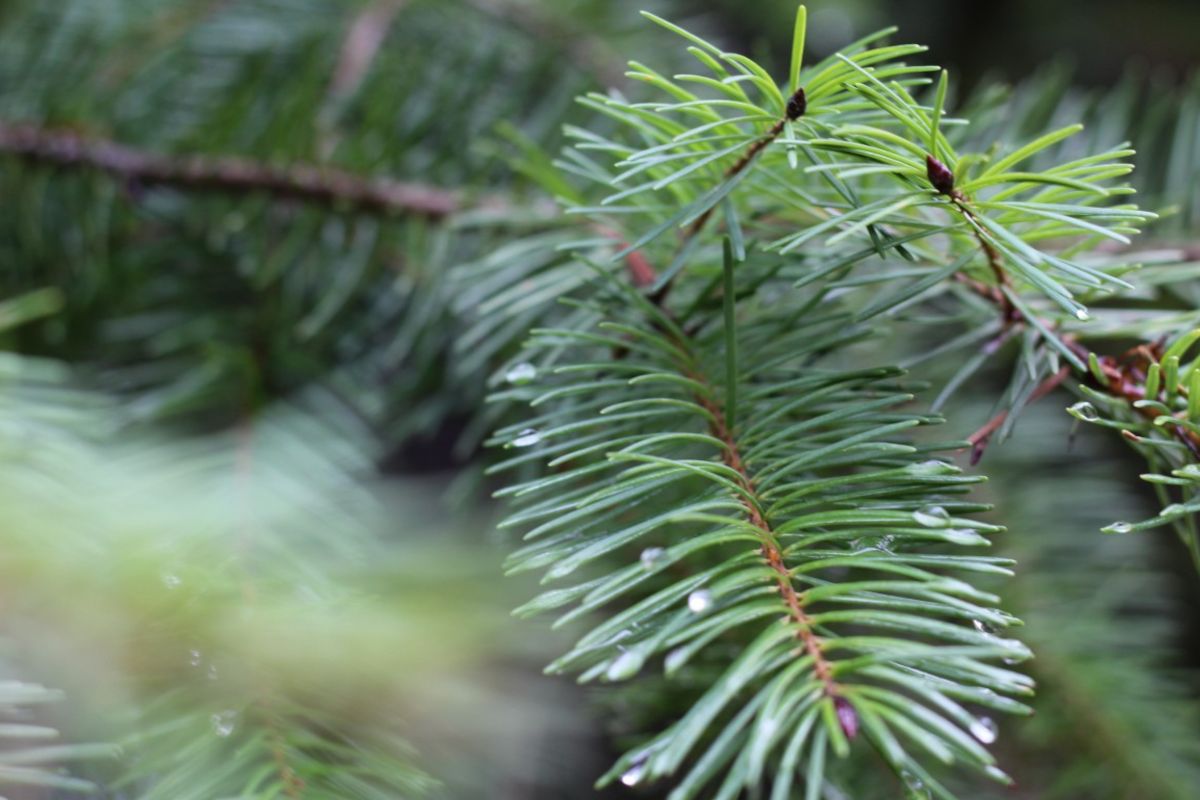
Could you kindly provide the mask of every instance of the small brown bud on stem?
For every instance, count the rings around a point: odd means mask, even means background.
[[[853,705],[843,697],[839,696],[834,698],[834,707],[839,724],[842,730],[848,739],[854,739],[857,735],[859,727],[859,720],[858,715]]]
[[[792,95],[787,104],[786,111],[788,121],[794,121],[805,115],[807,108],[807,100],[805,90],[801,87]]]
[[[943,195],[952,195],[954,191],[955,179],[951,170],[943,163],[931,155],[926,155],[927,176],[933,188]]]

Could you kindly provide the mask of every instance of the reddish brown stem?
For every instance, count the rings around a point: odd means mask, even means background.
[[[740,499],[750,523],[761,532],[761,551],[768,564],[775,572],[779,591],[797,627],[797,636],[806,652],[813,660],[814,671],[829,696],[836,697],[838,693],[831,666],[823,652],[820,639],[813,630],[813,624],[795,587],[771,525],[759,510],[757,504],[743,495]],[[695,399],[711,415],[710,433],[724,444],[723,455],[724,463],[738,474],[738,481],[747,494],[754,498],[757,494],[753,479],[746,466],[734,434],[726,425],[724,408],[708,394],[698,394]],[[705,384],[703,376],[694,372],[688,377]]]
[[[734,178],[746,170],[765,149],[779,138],[789,122],[797,120],[807,112],[807,98],[805,90],[802,86],[796,90],[787,101],[784,116],[773,124],[764,134],[753,141],[736,161],[724,171],[723,180],[727,181]],[[684,246],[701,233],[711,218],[715,209],[715,205],[702,213],[685,231],[681,239]],[[670,289],[670,283],[666,283],[653,298],[657,304],[663,304]]]
[[[972,448],[971,465],[977,464],[982,457],[991,437],[1004,423],[1009,415],[1009,411],[1003,410],[997,414],[986,424],[968,438]],[[1028,403],[1032,404],[1062,384],[1070,373],[1070,367],[1064,366],[1056,373],[1043,381],[1035,390]]]
[[[459,210],[462,203],[457,193],[422,184],[382,179],[369,179],[345,171],[303,164],[286,167],[273,167],[245,158],[222,156],[193,156],[178,158],[142,151],[107,140],[87,138],[71,131],[45,129],[35,126],[0,123],[0,152],[47,164],[95,169],[134,185],[174,185],[193,189],[239,193],[262,192],[287,198],[334,205],[342,204],[375,212],[407,214],[440,219]]]

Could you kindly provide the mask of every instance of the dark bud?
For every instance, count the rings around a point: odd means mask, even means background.
[[[848,739],[853,739],[857,736],[859,728],[859,718],[857,713],[852,704],[843,697],[839,696],[834,698],[834,706],[837,718],[841,728]]]
[[[987,441],[983,440],[973,445],[969,462],[972,467],[977,466],[983,458],[987,445]]]
[[[953,194],[955,180],[952,172],[947,166],[931,155],[926,155],[927,176],[934,189],[944,196]]]
[[[790,98],[787,105],[786,112],[788,120],[793,121],[797,120],[805,114],[807,109],[807,102],[805,90],[801,86]]]

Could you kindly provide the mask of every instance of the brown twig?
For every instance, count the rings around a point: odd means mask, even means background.
[[[779,591],[797,627],[797,636],[806,652],[813,660],[813,668],[827,695],[835,698],[839,696],[837,685],[833,677],[831,665],[824,655],[820,639],[813,630],[813,622],[804,609],[804,603],[793,586],[791,574],[784,561],[783,555],[769,521],[762,515],[756,503],[744,495],[740,499],[749,521],[760,532],[761,552],[775,573]],[[735,437],[725,422],[725,413],[720,403],[707,394],[698,394],[695,399],[711,416],[710,433],[724,444],[723,462],[738,475],[738,482],[749,496],[757,496],[754,482],[745,464]],[[693,372],[689,377],[703,384],[708,385],[703,375]]]
[[[524,30],[543,46],[547,43],[558,43],[566,57],[579,69],[605,86],[615,86],[624,82],[625,59],[601,37],[592,35],[585,29],[547,11],[553,4],[533,4],[516,0],[467,0],[468,4],[500,21]]]
[[[968,438],[972,449],[971,462],[972,467],[980,461],[992,435],[1002,426],[1009,416],[1009,410],[1003,410],[997,414],[986,424]],[[1061,385],[1070,374],[1069,366],[1063,366],[1058,372],[1043,381],[1035,390],[1031,396],[1029,402],[1031,404]]]
[[[324,129],[321,142],[321,153],[326,157],[335,150],[340,140],[338,132],[329,129],[343,103],[359,89],[368,74],[393,23],[407,0],[376,0],[359,11],[347,27],[337,61],[318,120],[318,125]]]
[[[841,696],[832,672],[832,666],[823,652],[821,641],[813,629],[813,622],[805,610],[804,601],[796,591],[772,526],[759,510],[759,504],[750,498],[758,497],[754,481],[746,465],[734,433],[727,425],[725,410],[710,390],[695,394],[695,401],[709,413],[711,435],[723,443],[722,461],[737,474],[739,484],[746,494],[739,497],[751,525],[759,531],[761,553],[775,574],[778,589],[797,628],[796,636],[805,652],[812,658],[814,672],[823,685],[825,693],[837,703],[836,714],[847,736],[854,737],[858,724],[856,712]],[[651,285],[657,280],[657,273],[642,253],[635,251],[626,258],[631,281],[637,285]],[[688,370],[688,378],[710,389],[710,385],[704,375],[694,370]],[[687,341],[676,341],[682,349],[687,349]]]
[[[960,273],[955,277],[978,295],[999,307],[1002,313],[1005,329],[1000,338],[989,346],[993,353],[1005,339],[1005,334],[1030,321],[1011,301],[1004,289],[1011,285],[999,253],[983,236],[976,216],[966,196],[954,186],[954,173],[932,155],[926,155],[927,176],[932,187],[947,198],[971,225],[982,250],[996,278],[997,286],[991,287]],[[1158,412],[1151,408],[1138,408],[1133,404],[1145,398],[1145,379],[1150,364],[1159,360],[1163,346],[1161,342],[1137,345],[1120,359],[1106,356],[1097,358],[1105,381],[1098,381],[1087,371],[1081,377],[1112,397],[1125,400],[1141,415],[1153,421],[1159,417]],[[991,436],[1004,422],[1009,413],[1005,411],[997,415],[968,439],[972,447],[971,465],[978,463]],[[1040,326],[1055,336],[1062,347],[1069,350],[1083,361],[1087,361],[1091,354],[1074,336],[1055,334],[1056,324],[1048,320],[1037,319]],[[1200,461],[1200,436],[1180,426],[1172,426],[1173,434]],[[1069,367],[1064,367],[1040,385],[1032,398],[1036,400],[1061,384],[1069,373]],[[1129,431],[1123,431],[1127,438],[1134,435]]]
[[[131,185],[170,185],[193,189],[237,193],[263,192],[285,198],[332,205],[345,205],[379,213],[406,214],[438,219],[459,211],[463,203],[456,192],[422,184],[362,177],[345,171],[303,164],[275,168],[243,157],[215,156],[172,157],[131,148],[112,141],[85,137],[75,132],[0,122],[0,152],[32,161],[64,167],[84,167],[104,172]]]
[[[749,167],[757,157],[762,152],[782,134],[788,122],[797,120],[807,112],[807,99],[805,91],[802,86],[792,95],[787,104],[784,117],[776,121],[766,133],[753,141],[738,159],[724,173],[723,180],[729,180],[737,176]],[[685,244],[702,231],[714,211],[715,206],[702,213],[687,229],[683,238]]]

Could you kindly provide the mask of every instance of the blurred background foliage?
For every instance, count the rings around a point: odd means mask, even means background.
[[[748,51],[785,57],[793,0],[363,0],[9,0],[0,6],[0,530],[1,783],[8,798],[71,797],[86,789],[111,798],[338,797],[575,798],[593,796],[590,784],[641,717],[671,714],[671,693],[655,686],[580,690],[538,675],[556,644],[508,615],[528,588],[499,574],[508,541],[496,532],[481,442],[504,411],[483,398],[514,375],[519,342],[557,296],[587,279],[554,248],[581,235],[538,188],[564,123],[586,118],[573,96],[601,85],[627,88],[622,63],[632,56],[669,69],[673,49],[635,13],[646,6]],[[1007,603],[1027,620],[1040,688],[1036,717],[1004,728],[1000,753],[1019,786],[996,796],[1043,798],[1193,798],[1200,783],[1199,588],[1176,541],[1167,536],[1101,537],[1101,524],[1152,513],[1132,458],[1086,430],[1073,442],[1065,394],[1044,399],[987,458],[1007,551],[1022,562]],[[1148,207],[1172,212],[1139,248],[1170,248],[1200,259],[1200,90],[1194,1],[1012,3],[811,1],[810,45],[822,54],[870,30],[896,23],[972,89],[958,99],[996,140],[1084,117],[1097,146],[1133,138]],[[339,170],[336,180],[420,183],[419,196],[383,206],[320,194],[298,199],[236,183],[249,163],[295,179],[298,164]],[[986,416],[1002,376],[981,377],[950,411],[967,428]],[[893,797],[894,787],[843,775],[849,797]],[[1181,309],[1195,309],[1196,285],[1184,282],[1174,296]]]

